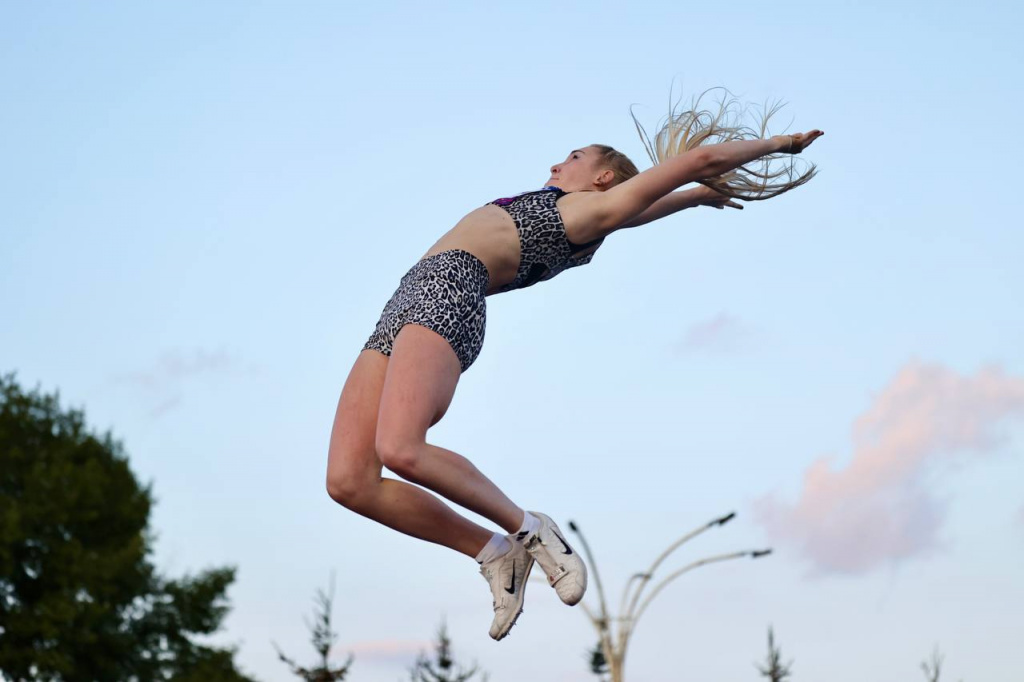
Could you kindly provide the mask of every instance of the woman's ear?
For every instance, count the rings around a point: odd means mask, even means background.
[[[613,185],[615,177],[614,172],[610,169],[605,169],[600,172],[595,181],[595,184],[602,190],[608,189]]]

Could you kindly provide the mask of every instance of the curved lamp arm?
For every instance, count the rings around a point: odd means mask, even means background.
[[[592,553],[586,540],[577,524],[570,520],[569,523],[570,530],[576,534],[580,540],[593,574],[598,590],[601,613],[601,618],[605,623],[609,623],[609,615],[602,582],[595,562]]]
[[[613,662],[619,654],[614,647],[612,641],[609,622],[598,617],[585,603],[579,604],[597,631],[604,656],[609,663]]]
[[[641,580],[634,593],[628,611],[623,616],[630,621],[635,618],[634,614],[642,592],[653,577],[654,572],[666,558],[683,544],[698,535],[717,525],[723,525],[735,517],[735,511],[706,523],[686,534],[673,543],[658,557],[647,571],[641,575]]]
[[[627,582],[626,586],[623,591],[619,612],[620,616],[618,617],[621,619],[625,617],[626,609],[626,602],[630,593],[629,590],[634,580],[639,579],[649,579],[651,574],[641,573],[636,573],[631,576]]]
[[[771,550],[748,550],[709,557],[694,562],[672,573],[657,585],[648,597],[644,600],[629,626],[630,633],[651,601],[655,598],[666,585],[690,570],[704,565],[748,556],[755,559],[769,554]]]

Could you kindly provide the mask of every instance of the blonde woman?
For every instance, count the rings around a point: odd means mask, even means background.
[[[641,173],[626,156],[605,145],[590,145],[572,151],[564,161],[553,165],[544,189],[494,201],[469,213],[435,243],[405,275],[348,376],[339,400],[330,443],[326,486],[331,497],[346,508],[410,536],[448,547],[476,560],[492,591],[494,615],[489,635],[499,641],[510,631],[522,609],[527,578],[536,560],[563,602],[572,606],[582,599],[587,583],[586,566],[555,523],[545,514],[526,511],[511,500],[464,456],[427,442],[427,431],[446,414],[461,374],[475,361],[484,340],[486,296],[527,287],[588,262],[607,236],[623,228],[639,226],[694,206],[740,207],[733,199],[764,199],[806,182],[813,173],[779,184],[777,174],[752,172],[745,164],[802,152],[822,131],[747,140],[733,128],[705,125],[692,118],[670,120],[658,135],[659,149],[652,154],[657,165]],[[429,491],[490,520],[507,533],[495,533],[462,516]],[[693,181],[704,183],[693,190],[673,191]],[[404,480],[381,477],[383,466]]]

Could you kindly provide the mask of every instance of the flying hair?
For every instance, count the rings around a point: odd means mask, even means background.
[[[670,95],[669,112],[652,140],[631,109],[630,113],[642,142],[654,165],[698,147],[738,140],[765,139],[772,137],[768,127],[769,122],[784,106],[783,102],[765,103],[758,112],[751,113],[751,106],[741,102],[725,88],[710,88],[694,98],[689,109],[680,110],[679,101],[673,103]],[[702,179],[700,183],[732,198],[748,201],[769,199],[806,183],[817,174],[817,165],[800,160],[790,154],[771,154],[718,176]],[[716,103],[706,108],[701,105],[706,96],[718,90],[721,94]]]

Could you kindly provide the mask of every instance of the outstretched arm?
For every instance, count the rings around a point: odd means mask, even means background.
[[[742,210],[743,206],[710,188],[701,185],[696,188],[672,192],[657,200],[649,207],[637,216],[619,227],[619,229],[637,227],[673,214],[679,211],[699,206],[707,206],[720,209],[726,206]]]
[[[807,133],[775,136],[769,139],[741,140],[700,147],[671,158],[596,196],[589,207],[588,220],[600,234],[607,234],[636,220],[659,200],[681,185],[720,175],[766,155],[784,153],[799,153],[823,133],[817,129]]]

